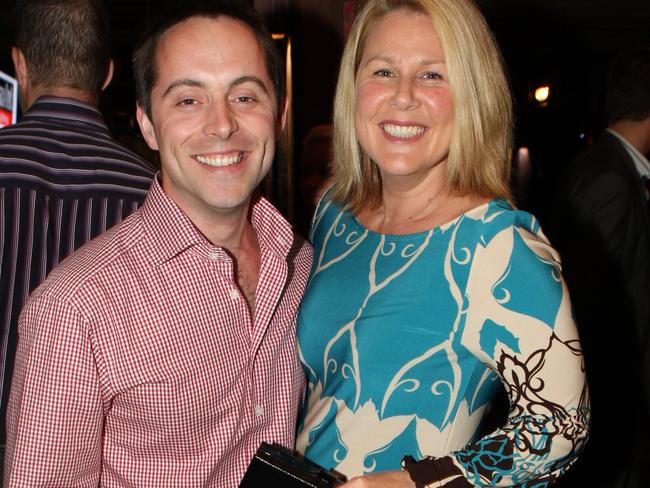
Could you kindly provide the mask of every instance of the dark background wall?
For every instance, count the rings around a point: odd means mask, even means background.
[[[533,165],[532,183],[520,204],[544,217],[549,194],[562,167],[604,127],[602,95],[607,65],[618,50],[635,45],[650,44],[650,0],[478,0],[479,4],[495,33],[504,54],[516,103],[516,142],[529,148]],[[364,0],[249,0],[265,16],[275,32],[283,32],[291,37],[293,53],[293,149],[294,170],[287,177],[298,183],[301,173],[302,140],[310,128],[330,121],[338,64],[344,40],[346,23]],[[112,18],[113,42],[117,70],[112,84],[105,94],[102,107],[112,129],[124,142],[146,153],[133,120],[133,93],[129,63],[131,50],[144,22],[167,2],[151,0],[106,0]],[[0,70],[13,74],[10,56],[10,14],[15,0],[0,0]],[[530,100],[530,91],[541,82],[551,84],[551,98],[547,106],[542,107]],[[301,201],[278,202],[291,216]],[[287,195],[279,194],[274,197],[282,201]]]

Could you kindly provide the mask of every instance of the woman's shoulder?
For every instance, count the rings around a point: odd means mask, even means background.
[[[351,211],[332,198],[332,192],[330,186],[323,193],[316,207],[312,220],[310,230],[309,240],[313,243],[318,239],[318,235],[330,229],[333,225],[354,226],[359,225]]]
[[[536,260],[540,258],[550,263],[560,264],[560,257],[558,252],[554,249],[545,235],[537,218],[527,211],[518,209],[505,199],[497,198],[487,202],[484,206],[474,209],[466,214],[464,224],[458,232],[463,234],[457,238],[468,246],[476,245],[484,249],[489,249],[493,252],[503,252],[514,253],[521,258],[527,256]],[[518,252],[525,249],[532,252],[522,253]]]
[[[526,211],[518,209],[510,202],[502,198],[495,198],[488,201],[484,204],[470,210],[463,215],[464,220],[469,220],[473,225],[469,225],[481,234],[483,240],[488,241],[504,230],[514,228],[546,241],[541,229],[540,223],[535,216]]]

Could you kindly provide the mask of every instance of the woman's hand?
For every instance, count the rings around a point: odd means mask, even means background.
[[[339,488],[415,488],[415,483],[411,480],[407,471],[388,471],[364,476],[356,477],[344,484],[339,486]]]

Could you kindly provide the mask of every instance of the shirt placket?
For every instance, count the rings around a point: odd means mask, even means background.
[[[240,319],[240,326],[237,332],[245,338],[248,346],[246,352],[247,373],[245,382],[242,386],[244,392],[243,399],[246,403],[243,407],[245,412],[243,424],[244,430],[253,429],[261,423],[264,423],[265,415],[265,408],[263,402],[264,396],[262,390],[264,386],[263,381],[260,377],[261,371],[256,371],[256,359],[260,344],[254,340],[257,328],[265,325],[255,323],[246,299],[236,280],[232,258],[220,249],[208,252],[208,258],[216,263],[217,270],[228,287],[227,292],[235,316]]]

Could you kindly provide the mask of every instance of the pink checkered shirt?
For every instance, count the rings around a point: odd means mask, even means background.
[[[232,260],[222,248],[210,244],[155,182],[143,207],[119,225],[88,244],[54,270],[44,284],[32,294],[19,320],[19,344],[9,406],[4,487],[58,486],[157,487],[237,486],[261,440],[293,446],[297,411],[305,387],[295,341],[295,315],[310,271],[311,247],[293,234],[289,225],[270,204],[261,198],[252,206],[251,219],[259,238],[262,254],[254,320],[235,281]]]

